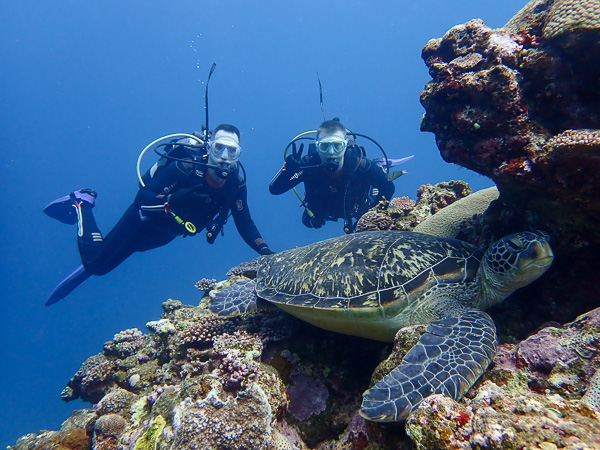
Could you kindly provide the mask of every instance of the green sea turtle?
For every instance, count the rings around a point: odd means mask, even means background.
[[[223,316],[245,313],[254,309],[258,298],[263,299],[301,319],[326,330],[383,341],[392,341],[398,330],[409,325],[428,324],[418,342],[405,356],[400,364],[364,394],[360,414],[367,419],[375,421],[402,421],[426,397],[439,392],[458,400],[475,383],[493,359],[497,343],[495,326],[490,316],[481,310],[502,301],[517,289],[531,283],[547,270],[554,258],[547,235],[541,232],[523,232],[504,237],[490,246],[486,252],[465,242],[412,232],[392,231],[373,231],[341,236],[257,259],[257,279],[240,281],[219,292],[213,294],[212,311]]]

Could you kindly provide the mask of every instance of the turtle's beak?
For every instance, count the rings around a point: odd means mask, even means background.
[[[542,273],[550,266],[554,258],[553,252],[548,242],[544,240],[540,241],[536,241],[532,242],[528,249],[520,256],[520,264],[522,270],[530,270],[536,268],[543,269]]]

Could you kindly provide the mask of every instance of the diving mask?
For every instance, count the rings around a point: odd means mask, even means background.
[[[316,145],[317,149],[320,153],[327,154],[338,154],[343,152],[347,148],[348,140],[335,137],[327,137],[320,140],[316,141]]]
[[[238,160],[241,154],[242,148],[234,140],[221,137],[215,141],[211,141],[210,145],[210,149],[213,155],[222,159],[227,160]]]

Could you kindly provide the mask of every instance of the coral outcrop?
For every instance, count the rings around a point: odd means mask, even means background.
[[[53,448],[78,449],[189,449],[254,448],[258,449],[403,448],[520,448],[524,443],[565,447],[591,448],[600,443],[598,399],[600,359],[600,309],[594,310],[563,326],[554,324],[516,344],[501,344],[493,366],[459,403],[441,396],[431,397],[412,413],[405,424],[382,424],[365,422],[358,414],[361,396],[373,374],[373,382],[389,371],[415,343],[425,327],[408,327],[399,332],[391,355],[373,372],[374,367],[389,351],[389,345],[327,332],[300,322],[295,326],[272,320],[273,310],[260,310],[223,328],[224,319],[209,320],[205,307],[192,307],[171,301],[165,302],[163,318],[181,332],[158,334],[154,325],[136,354],[147,354],[148,360],[116,353],[95,355],[87,360],[69,383],[77,386],[79,396],[95,404],[90,410],[75,411],[59,431],[47,431],[22,437],[12,448],[22,450]],[[258,322],[264,331],[269,325],[291,329],[283,338],[265,340],[249,331]],[[210,330],[210,339],[182,341],[181,337],[189,327],[196,331],[203,326]],[[72,383],[94,374],[95,383]]]
[[[451,181],[443,182],[433,185],[427,184],[422,186],[417,190],[416,201],[406,197],[393,198],[389,202],[384,200],[363,215],[356,224],[356,232],[383,230],[394,230],[411,231],[421,223],[433,215],[459,200],[470,195],[473,191],[465,181]]]

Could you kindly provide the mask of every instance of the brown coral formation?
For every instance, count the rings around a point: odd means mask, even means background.
[[[113,354],[122,358],[135,354],[137,350],[141,348],[145,343],[146,336],[137,328],[132,328],[120,332],[114,335],[113,340],[104,344],[104,352],[107,356]]]
[[[600,429],[597,424],[600,419],[600,413],[582,402],[565,400],[558,395],[544,395],[532,393],[522,394],[508,392],[488,381],[477,390],[475,398],[466,402],[466,406],[440,395],[435,395],[428,398],[413,412],[406,425],[407,431],[419,449],[492,448],[597,448],[600,438]]]
[[[419,224],[440,210],[471,194],[472,190],[466,182],[461,181],[440,182],[435,185],[428,184],[423,185],[417,190],[416,201],[406,197],[395,198],[390,201],[383,200],[377,205],[363,215],[356,224],[356,232],[383,230],[394,230],[411,231]]]
[[[548,229],[568,238],[580,231],[571,226],[573,215],[594,224],[600,213],[589,205],[595,203],[591,195],[581,198],[579,186],[590,188],[596,183],[598,145],[594,137],[600,125],[600,90],[596,80],[600,78],[598,66],[586,62],[600,56],[600,43],[595,46],[595,58],[589,54],[585,60],[571,61],[556,41],[543,37],[542,24],[549,25],[565,15],[565,7],[572,2],[556,2],[552,8],[545,2],[537,1],[536,13],[523,14],[505,29],[493,30],[477,20],[455,27],[442,38],[430,41],[422,51],[433,79],[420,96],[426,112],[421,125],[422,130],[435,133],[438,146],[444,159],[461,165],[493,179],[499,187],[504,208],[504,221],[513,223],[513,228],[527,226]],[[586,147],[587,160],[578,152],[566,151],[564,145]],[[600,24],[588,27],[599,42]],[[600,234],[586,229],[596,243],[600,241]],[[578,2],[581,7],[594,8],[591,2]],[[577,210],[566,216],[566,207]],[[553,154],[560,149],[562,158],[558,159]]]
[[[194,325],[187,327],[178,333],[175,339],[175,345],[179,345],[187,347],[198,348],[205,348],[211,346],[215,337],[229,332],[233,332],[234,328],[233,323],[216,316],[204,316]]]
[[[61,395],[62,399],[68,401],[76,399],[80,397],[85,401],[96,403],[106,394],[112,385],[113,376],[115,371],[114,364],[110,361],[102,354],[97,354],[87,359],[67,384]]]

